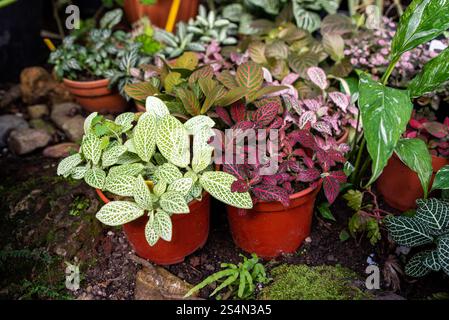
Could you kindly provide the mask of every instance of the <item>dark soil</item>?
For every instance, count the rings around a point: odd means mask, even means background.
[[[141,268],[128,258],[131,250],[122,231],[101,226],[93,217],[101,204],[93,191],[82,183],[69,182],[55,176],[57,161],[43,158],[39,155],[19,158],[4,153],[0,158],[0,201],[0,220],[2,228],[0,235],[0,269],[7,265],[15,265],[8,270],[2,270],[3,277],[0,281],[0,297],[12,299],[133,299],[136,272]],[[395,247],[388,242],[385,231],[379,244],[373,247],[363,236],[356,240],[351,238],[343,242],[339,239],[340,232],[347,227],[347,221],[351,213],[342,202],[337,202],[332,209],[337,222],[327,221],[319,216],[315,217],[311,235],[296,254],[287,255],[264,264],[269,269],[282,263],[316,265],[342,265],[355,271],[363,281],[366,277],[367,258],[374,253],[373,260],[382,268],[395,252]],[[215,203],[211,212],[212,222],[209,239],[204,248],[186,258],[185,262],[167,268],[172,273],[192,284],[198,283],[206,277],[220,270],[220,262],[238,263],[244,253],[235,247],[231,238],[224,208],[221,204]],[[401,288],[397,293],[408,299],[425,299],[437,293],[439,298],[446,297],[440,293],[449,291],[449,280],[441,271],[419,280],[410,280],[400,276]],[[81,289],[72,293],[65,288],[65,261],[74,263],[76,256],[81,266]],[[212,289],[207,287],[200,294],[206,299]],[[89,203],[78,211],[73,203]],[[382,288],[388,290],[383,281]]]

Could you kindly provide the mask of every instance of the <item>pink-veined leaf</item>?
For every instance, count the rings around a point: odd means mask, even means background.
[[[267,126],[274,120],[277,115],[279,109],[279,105],[276,103],[269,103],[262,106],[256,110],[252,117],[253,121],[254,121],[263,126]]]
[[[449,132],[448,127],[441,123],[434,121],[430,122],[426,122],[422,124],[423,128],[432,135],[437,138],[443,138],[448,136]]]
[[[315,138],[311,133],[310,131],[306,130],[298,130],[293,132],[289,134],[289,139],[293,140],[295,143],[299,143],[303,146],[307,148],[313,149],[316,148],[316,143]]]
[[[312,127],[316,130],[327,135],[332,136],[332,131],[330,126],[328,123],[321,121],[315,122],[317,123],[312,124]]]
[[[311,67],[307,69],[307,74],[310,80],[321,89],[324,90],[327,88],[328,84],[326,75],[323,69],[322,69],[318,67]]]
[[[334,202],[338,195],[340,191],[340,185],[339,181],[331,176],[327,176],[323,178],[323,187],[325,195],[329,203],[331,204]]]
[[[308,124],[313,126],[317,120],[317,118],[315,112],[311,111],[307,111],[303,113],[302,113],[299,119],[299,121],[298,125],[300,129],[302,129],[306,128]]]
[[[232,104],[230,112],[232,118],[237,124],[237,122],[244,121],[246,112],[245,106],[243,103],[239,102]]]
[[[329,96],[334,103],[341,109],[345,112],[346,112],[348,105],[349,107],[350,102],[350,98],[346,95],[340,92],[332,92],[328,94],[330,95]]]
[[[216,107],[215,110],[215,112],[223,122],[225,122],[226,125],[230,126],[234,125],[233,124],[231,117],[230,117],[228,112],[225,108],[221,107]]]
[[[281,202],[285,207],[288,207],[290,203],[289,199],[289,195],[285,189],[279,186],[265,185],[260,184],[252,188],[253,195],[259,200],[268,202],[277,201]]]
[[[320,178],[320,171],[315,168],[309,168],[311,169],[302,170],[299,172],[298,177],[298,181],[305,182],[312,182]]]

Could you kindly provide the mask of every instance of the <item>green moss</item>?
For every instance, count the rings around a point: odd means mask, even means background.
[[[282,265],[270,271],[274,281],[261,292],[261,299],[266,300],[354,300],[369,299],[370,295],[357,288],[353,283],[358,277],[354,272],[346,268],[339,266],[323,266],[311,267],[304,265]]]

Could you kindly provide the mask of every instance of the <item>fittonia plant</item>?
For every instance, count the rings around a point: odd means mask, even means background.
[[[184,124],[170,114],[165,104],[155,97],[149,97],[146,102],[147,112],[137,116],[132,113],[121,114],[115,121],[107,120],[95,113],[86,118],[85,131],[80,152],[63,159],[57,169],[58,175],[84,180],[90,186],[125,198],[124,200],[112,201],[102,207],[95,216],[103,223],[112,226],[123,225],[145,215],[149,217],[145,233],[149,245],[155,245],[160,238],[170,242],[172,235],[171,215],[189,213],[189,202],[195,199],[201,199],[204,190],[224,203],[240,208],[252,208],[252,202],[249,193],[232,192],[231,187],[236,178],[227,173],[213,170],[211,163],[213,148],[207,143],[214,134],[213,129],[214,121],[205,116],[193,117]],[[193,136],[193,144],[190,148],[190,136]]]
[[[301,129],[310,127],[324,135],[329,136],[337,137],[342,134],[343,129],[350,127],[356,128],[357,122],[358,109],[352,104],[350,95],[337,91],[332,91],[326,74],[320,67],[312,67],[307,70],[307,74],[310,80],[320,93],[312,98],[300,100],[298,104],[292,104],[293,109],[295,110],[298,117],[298,124]]]

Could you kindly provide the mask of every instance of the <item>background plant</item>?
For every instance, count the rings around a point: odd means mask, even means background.
[[[258,286],[268,283],[269,281],[263,264],[259,263],[259,259],[256,254],[252,254],[251,258],[240,255],[243,259],[243,262],[241,262],[237,265],[229,263],[222,263],[221,266],[222,270],[213,274],[194,287],[187,293],[185,297],[189,297],[194,293],[215,282],[222,281],[220,285],[216,287],[214,291],[210,294],[210,298],[225,289],[229,289],[227,295],[231,296],[236,294],[239,299],[247,299],[253,297]]]

